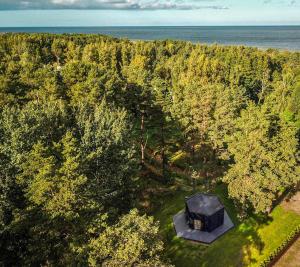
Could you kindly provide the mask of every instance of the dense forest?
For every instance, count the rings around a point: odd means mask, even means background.
[[[148,42],[121,40],[98,35],[2,34],[0,40],[0,266],[171,266],[171,260],[163,256],[164,245],[159,234],[159,224],[139,206],[139,200],[152,179],[171,186],[175,182],[171,167],[189,170],[193,184],[204,183],[209,187],[216,183],[226,183],[228,193],[244,217],[250,212],[268,214],[285,193],[295,188],[300,180],[299,154],[300,136],[300,53],[280,52],[276,50],[263,51],[255,48],[195,45],[187,42],[171,41],[158,41]],[[161,176],[150,175],[154,160],[161,171]]]

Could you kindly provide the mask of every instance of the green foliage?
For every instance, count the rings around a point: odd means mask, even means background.
[[[131,200],[132,180],[135,176],[135,155],[134,144],[130,143],[131,127],[127,114],[124,109],[108,107],[105,101],[95,108],[83,104],[73,116],[69,116],[52,103],[39,105],[32,102],[22,108],[16,109],[11,112],[12,108],[3,109],[1,120],[1,130],[4,134],[1,143],[3,173],[7,176],[7,180],[1,179],[3,191],[1,195],[1,204],[3,208],[1,215],[1,231],[8,231],[5,238],[16,240],[14,244],[10,245],[16,254],[14,259],[26,264],[48,263],[61,265],[75,263],[83,259],[72,256],[80,247],[84,247],[89,237],[86,233],[92,223],[97,225],[96,218],[102,214],[104,209],[109,212],[112,220],[121,212],[129,209]],[[18,252],[17,248],[22,240],[28,241],[23,251]],[[39,243],[39,258],[32,252],[36,250]],[[73,120],[73,131],[67,128]],[[28,236],[18,235],[22,232],[28,232]],[[8,240],[3,239],[2,245],[6,246]],[[15,191],[22,199],[12,195]],[[47,236],[42,237],[44,232],[48,232]],[[61,122],[62,114],[65,121]]]
[[[47,149],[43,147],[41,143],[34,145],[33,149],[29,154],[26,160],[21,166],[22,172],[18,180],[19,180],[21,184],[27,183],[25,189],[27,198],[35,205],[40,206],[52,217],[61,216],[67,219],[79,216],[77,209],[78,210],[86,205],[81,194],[83,187],[87,180],[87,178],[81,173],[82,169],[80,165],[80,154],[77,146],[76,141],[73,137],[71,132],[67,132],[59,144],[55,145],[55,154],[60,160],[58,163],[57,160]]]
[[[130,196],[132,188],[132,179],[136,178],[137,172],[137,165],[135,145],[132,142],[132,129],[133,127],[125,110],[120,108],[109,107],[107,103],[104,101],[95,107],[90,107],[86,105],[82,105],[76,112],[76,127],[80,136],[80,149],[83,154],[83,168],[84,172],[89,178],[89,186],[86,188],[88,196],[102,202],[110,212],[122,211],[123,209],[127,210],[131,200]]]
[[[139,216],[137,210],[132,210],[129,214],[122,216],[115,226],[108,227],[96,238],[91,239],[89,245],[89,250],[88,261],[91,266],[170,266],[162,262],[160,255],[163,249],[163,242],[157,239],[158,229],[158,223],[155,223],[152,217]]]
[[[287,117],[287,121],[291,121],[294,122],[297,128],[300,129],[300,83],[297,83],[296,86],[295,86],[289,101],[286,112]]]
[[[299,53],[279,52],[275,50],[262,51],[254,48],[236,47],[206,46],[177,41],[133,42],[97,35],[5,34],[0,35],[0,251],[0,265],[13,266],[65,266],[97,264],[106,260],[108,265],[113,266],[124,260],[128,265],[151,266],[163,266],[159,254],[163,253],[157,233],[157,224],[147,217],[133,212],[126,215],[139,201],[143,189],[149,189],[152,177],[166,184],[171,181],[173,168],[190,166],[197,171],[197,179],[210,183],[210,179],[220,178],[210,174],[217,170],[221,173],[228,170],[224,180],[228,185],[229,193],[243,209],[252,208],[255,212],[268,211],[284,191],[294,187],[299,181]],[[95,244],[94,251],[90,243],[92,239]],[[130,241],[127,246],[124,237]],[[104,249],[106,242],[110,247]]]
[[[267,107],[257,107],[250,103],[248,108],[242,112],[241,117],[236,123],[236,130],[233,135],[229,137],[229,151],[234,157],[234,162],[223,180],[228,183],[229,195],[238,200],[247,208],[249,204],[259,212],[266,212],[271,209],[273,202],[280,193],[299,182],[299,161],[297,148],[298,144],[296,137],[296,128],[283,122],[269,113]]]

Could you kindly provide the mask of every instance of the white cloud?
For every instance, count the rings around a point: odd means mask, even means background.
[[[205,9],[227,9],[227,7],[222,5],[216,4],[217,0],[27,0],[23,1],[13,0],[0,0],[0,9],[4,10],[7,9],[90,9],[133,10],[182,10]]]
[[[264,0],[264,2],[263,0],[264,4],[269,4],[283,6],[289,6],[297,4],[299,0]]]

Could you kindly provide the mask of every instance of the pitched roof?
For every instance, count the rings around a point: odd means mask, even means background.
[[[201,193],[198,193],[186,199],[186,202],[188,209],[190,212],[204,215],[209,216],[215,213],[221,209],[224,208],[223,204],[221,203],[218,197],[214,195]]]

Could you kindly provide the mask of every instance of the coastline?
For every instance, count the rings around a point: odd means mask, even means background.
[[[230,46],[242,46],[258,48],[262,50],[277,49],[281,51],[300,52],[300,26],[153,26],[140,26],[104,27],[74,27],[0,27],[0,33],[40,33],[63,34],[99,34],[134,41],[140,40],[145,41],[166,40],[187,41],[194,44],[198,44]]]

